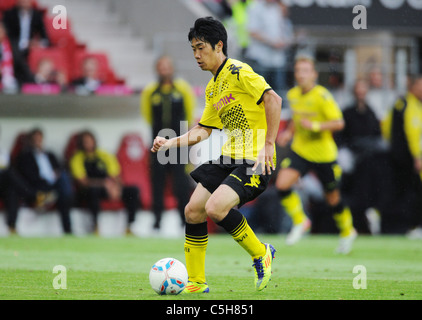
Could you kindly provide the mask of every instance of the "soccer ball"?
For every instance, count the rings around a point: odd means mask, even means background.
[[[178,260],[173,258],[165,258],[158,261],[152,266],[149,274],[149,278],[150,284],[152,288],[157,294],[162,295],[176,295],[182,292],[187,284],[188,278],[187,270],[184,264]]]

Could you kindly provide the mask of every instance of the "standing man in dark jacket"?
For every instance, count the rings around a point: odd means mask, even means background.
[[[342,189],[349,202],[355,226],[358,232],[363,234],[367,234],[371,232],[370,225],[366,215],[366,210],[370,208],[375,209],[378,214],[383,213],[390,196],[389,187],[391,176],[388,169],[387,148],[383,140],[381,133],[381,125],[372,108],[366,101],[369,85],[364,79],[358,79],[354,86],[354,90],[355,102],[346,108],[343,112],[345,126],[343,130],[337,133],[336,138],[340,150],[349,150],[352,164],[350,169],[345,168],[342,185]]]
[[[157,136],[161,129],[171,129],[175,136],[182,134],[180,129],[184,120],[191,125],[193,118],[196,98],[189,84],[183,80],[174,78],[174,67],[171,58],[167,56],[164,56],[159,58],[156,64],[156,72],[159,80],[148,85],[142,93],[141,102],[141,112],[146,121],[151,125],[153,137]],[[151,157],[151,179],[153,195],[153,212],[155,216],[155,223],[154,228],[158,230],[160,227],[162,212],[164,209],[164,192],[167,178],[171,176],[172,180],[173,191],[178,201],[178,208],[182,221],[184,221],[184,208],[189,200],[189,180],[185,170],[185,165],[188,159],[175,163],[161,164],[155,155]],[[182,157],[186,152],[180,151],[179,159],[182,160]]]
[[[49,45],[49,41],[43,19],[43,12],[40,10],[33,7],[32,0],[18,0],[16,6],[4,13],[4,20],[8,33],[8,35],[13,45],[21,52],[24,57],[27,57],[31,46],[41,46],[46,47]]]

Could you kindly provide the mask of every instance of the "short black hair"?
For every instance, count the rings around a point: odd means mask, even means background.
[[[212,17],[204,17],[196,20],[193,27],[189,30],[188,39],[190,43],[194,38],[209,43],[214,50],[217,43],[222,40],[223,45],[223,54],[227,57],[227,32],[224,26],[221,22],[217,20]]]

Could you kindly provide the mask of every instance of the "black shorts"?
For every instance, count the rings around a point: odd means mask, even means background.
[[[322,163],[308,161],[291,150],[288,156],[282,160],[281,164],[281,168],[291,168],[296,170],[300,172],[301,178],[310,171],[314,172],[322,184],[325,192],[329,192],[334,190],[338,188],[341,178],[342,170],[337,161]]]
[[[198,183],[200,183],[212,194],[220,185],[225,184],[232,188],[238,195],[240,200],[239,207],[259,196],[266,188],[272,176],[273,175],[259,175],[251,174],[251,169],[254,165],[250,161],[242,160],[239,164],[239,160],[236,161],[228,157],[221,156],[218,160],[213,160],[203,164],[191,172],[192,178]]]

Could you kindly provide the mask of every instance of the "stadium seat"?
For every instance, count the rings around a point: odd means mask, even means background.
[[[0,0],[0,12],[8,10],[15,6],[17,2],[17,0]],[[38,3],[36,0],[32,0],[32,6],[41,10],[44,10]]]
[[[68,60],[67,55],[65,50],[61,48],[53,48],[35,48],[31,49],[29,55],[28,60],[29,66],[32,72],[36,74],[38,67],[39,62],[43,59],[47,58],[51,59],[54,63],[57,70],[64,73],[69,81],[70,75],[70,65]]]
[[[66,29],[55,29],[53,23],[54,17],[45,14],[44,18],[44,22],[46,29],[47,34],[49,38],[51,45],[55,47],[66,47],[68,41],[75,41],[75,38],[73,34],[70,21],[69,22],[69,18],[66,23],[67,23]]]
[[[149,163],[150,153],[149,148],[145,146],[143,139],[138,133],[127,133],[122,139],[117,153],[117,157],[122,167],[122,178],[125,183],[135,185],[140,189],[140,197],[142,205],[145,209],[150,210],[152,207],[152,190],[150,174],[150,167]],[[164,197],[164,206],[166,210],[177,208],[177,200],[173,194],[171,183],[167,182]]]
[[[143,208],[149,210],[152,204],[150,199],[152,199],[149,170],[149,151],[140,135],[135,133],[131,133],[123,136],[117,152],[117,157],[121,167],[121,173],[122,179],[125,184],[136,185],[140,190],[140,197]]]
[[[1,0],[0,3],[0,11],[5,11],[11,9],[16,4],[17,0]]]
[[[22,150],[28,143],[28,133],[26,132],[21,132],[16,136],[11,148],[10,157],[11,164],[14,165],[16,159],[18,155]]]
[[[75,50],[73,61],[73,65],[72,69],[73,71],[72,75],[72,79],[76,79],[82,77],[82,68],[83,62],[86,58],[93,57],[97,59],[99,67],[99,78],[106,84],[120,84],[120,85],[125,83],[124,79],[118,78],[110,65],[108,57],[106,53],[97,51],[95,52],[90,51],[82,47]]]
[[[69,138],[65,146],[64,151],[64,158],[65,166],[68,170],[69,168],[69,163],[71,158],[76,151],[77,149],[77,143],[78,137],[80,133],[78,132],[74,132]]]
[[[78,41],[73,33],[71,23],[69,19],[67,21],[67,29],[55,29],[53,25],[53,21],[54,17],[45,15],[44,20],[46,28],[47,33],[50,41],[51,46],[55,48],[60,48],[64,50],[66,54],[68,64],[73,67],[73,63],[75,52],[78,50],[85,50],[86,45]]]

